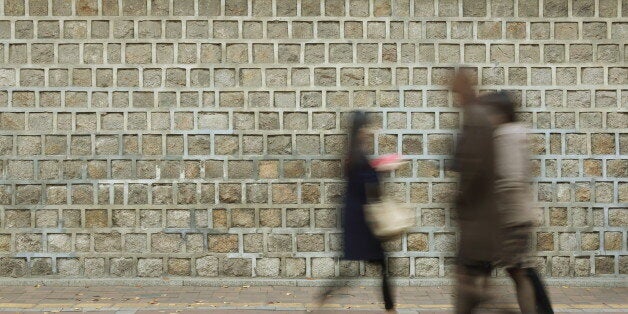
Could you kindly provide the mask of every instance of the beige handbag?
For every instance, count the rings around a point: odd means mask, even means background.
[[[380,201],[365,205],[365,214],[367,222],[375,236],[381,239],[389,239],[397,237],[403,234],[406,230],[414,225],[415,221],[415,214],[413,209],[405,204],[398,203],[388,198],[384,197]]]

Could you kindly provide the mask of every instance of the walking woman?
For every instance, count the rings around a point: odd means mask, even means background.
[[[380,199],[380,185],[376,169],[371,166],[367,157],[367,147],[368,139],[372,136],[368,130],[369,120],[365,112],[357,111],[352,115],[349,136],[349,148],[347,156],[346,173],[347,184],[344,205],[342,209],[342,225],[344,232],[344,260],[355,260],[370,261],[380,264],[382,271],[382,292],[386,309],[391,311],[394,307],[394,303],[386,272],[385,262],[385,256],[382,244],[369,227],[365,217],[365,205]],[[333,287],[324,293],[323,298],[331,293]]]

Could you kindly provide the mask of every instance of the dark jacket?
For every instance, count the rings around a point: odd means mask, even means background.
[[[488,109],[480,103],[483,99],[479,98],[475,104],[465,105],[463,127],[461,137],[458,142],[454,163],[456,168],[460,173],[459,189],[455,205],[460,234],[458,256],[461,261],[480,262],[491,262],[495,260],[498,246],[498,236],[497,207],[494,186],[495,176],[494,167],[493,127],[488,118]]]
[[[369,164],[365,156],[362,156],[360,161],[356,163],[350,170],[348,168],[346,193],[344,201],[342,223],[344,231],[344,259],[349,260],[381,260],[385,257],[380,241],[376,238],[366,222],[365,213],[365,206],[367,203],[367,186],[369,189],[369,193],[374,194],[379,192],[372,192],[379,190],[379,180],[376,172]]]

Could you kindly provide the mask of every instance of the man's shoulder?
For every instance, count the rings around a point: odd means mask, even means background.
[[[482,126],[489,126],[490,124],[488,117],[488,108],[480,103],[469,104],[465,110],[464,115],[465,113],[465,119],[469,125]]]

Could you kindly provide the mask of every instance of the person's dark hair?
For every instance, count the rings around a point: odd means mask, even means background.
[[[349,149],[347,155],[347,169],[349,170],[354,169],[365,161],[365,153],[363,150],[363,144],[360,139],[359,132],[369,124],[369,119],[367,115],[364,111],[354,111],[351,116],[351,120],[349,130]]]
[[[505,123],[516,122],[517,120],[515,109],[515,104],[511,97],[507,93],[503,91],[491,93],[482,97],[481,103],[488,105],[491,109],[491,113],[502,115],[507,118]]]

